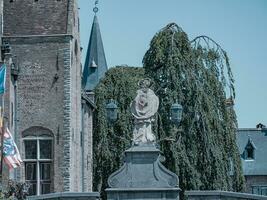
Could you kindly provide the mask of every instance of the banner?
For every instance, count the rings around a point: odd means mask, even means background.
[[[0,94],[3,94],[5,92],[5,88],[6,74],[6,65],[4,64],[2,64],[0,70]]]

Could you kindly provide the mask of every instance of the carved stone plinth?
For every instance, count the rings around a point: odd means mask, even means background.
[[[110,188],[106,189],[108,200],[119,200],[123,199],[132,200],[139,200],[143,199],[150,200],[162,199],[169,200],[179,200],[179,194],[178,179],[177,175],[168,170],[161,164],[160,159],[161,155],[159,150],[152,145],[143,145],[141,146],[135,146],[125,151],[125,162],[123,166],[117,171],[112,174],[109,178],[108,183]]]

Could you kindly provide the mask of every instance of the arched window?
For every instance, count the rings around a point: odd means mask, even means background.
[[[25,181],[31,183],[30,195],[37,195],[44,194],[52,192],[52,173],[53,169],[52,165],[53,159],[53,135],[51,131],[47,129],[40,127],[31,127],[22,133],[23,138],[24,152],[24,159],[23,159],[25,167]]]

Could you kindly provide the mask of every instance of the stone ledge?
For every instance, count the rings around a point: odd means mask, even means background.
[[[148,191],[181,191],[181,189],[179,188],[109,188],[104,191],[112,192],[115,192],[120,191],[125,192],[129,191],[130,192],[135,191],[139,192],[139,191],[143,192]]]
[[[26,198],[29,200],[34,200],[51,199],[58,199],[56,200],[62,199],[66,199],[89,200],[95,200],[99,199],[99,195],[100,196],[98,192],[62,192],[60,193],[54,193],[46,194],[38,196],[30,196]]]
[[[226,191],[221,191],[217,190],[211,191],[212,190],[202,191],[193,190],[191,191],[185,191],[185,195],[187,196],[189,200],[192,199],[204,199],[204,198],[208,199],[209,197],[213,197],[213,198],[214,199],[224,199],[228,198],[235,199],[239,199],[258,200],[267,200],[267,196],[257,195],[245,193],[232,192]],[[214,197],[218,197],[216,198],[214,198]]]

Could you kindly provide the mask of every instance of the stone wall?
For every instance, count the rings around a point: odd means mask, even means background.
[[[3,20],[2,22],[3,16],[3,0],[0,0],[0,38],[2,35],[2,31],[3,33],[2,26],[3,28],[2,24],[3,26]],[[1,53],[0,51],[0,55],[1,57]]]
[[[59,193],[49,194],[38,196],[33,196],[26,198],[29,200],[45,200],[43,199],[52,200],[95,200],[99,199],[99,193],[95,192],[89,193],[73,193],[68,192],[64,193]]]
[[[185,194],[186,195],[188,200],[267,200],[267,196],[255,195],[250,194],[246,193],[241,193],[222,191],[186,191]]]
[[[83,118],[82,121],[82,129],[83,153],[82,160],[84,160],[85,161],[82,169],[83,177],[83,191],[86,192],[91,192],[92,190],[92,182],[93,160],[92,131],[92,115],[93,115],[91,106],[87,104],[89,103],[85,101],[84,100],[82,111]]]
[[[14,0],[4,0],[4,35],[36,35],[59,34],[63,34],[67,33],[68,12],[69,6],[72,0]]]
[[[71,85],[70,89],[71,107],[71,114],[70,112],[71,120],[71,150],[70,159],[71,163],[70,170],[71,174],[70,191],[82,191],[83,180],[82,173],[82,167],[84,166],[85,160],[82,159],[82,138],[81,133],[82,129],[81,124],[82,124],[81,119],[81,62],[80,43],[78,19],[79,16],[78,11],[78,1],[71,1],[68,8],[74,12],[69,12],[68,19],[69,26],[68,31],[72,33],[73,37],[71,43],[70,52],[71,60],[70,67],[71,65],[70,72],[71,76],[70,77]]]

